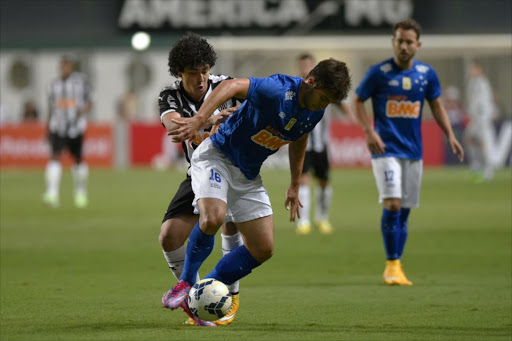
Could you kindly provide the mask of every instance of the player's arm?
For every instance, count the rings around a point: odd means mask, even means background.
[[[234,79],[223,81],[220,85],[216,87],[204,102],[196,115],[191,118],[176,118],[172,121],[180,126],[167,134],[173,136],[173,142],[180,142],[194,137],[199,129],[206,123],[208,119],[219,106],[231,98],[244,99],[246,98],[249,90],[250,83],[249,79]]]
[[[354,99],[354,103],[355,113],[357,120],[365,133],[367,145],[369,149],[372,154],[383,154],[385,151],[385,144],[375,130],[374,131],[373,125],[367,114],[366,110],[364,106],[364,100],[356,94]]]
[[[443,131],[448,139],[451,148],[453,153],[457,155],[460,161],[463,161],[464,153],[463,148],[457,140],[454,134],[446,111],[441,101],[441,97],[439,97],[431,101],[429,101],[429,105],[431,109],[433,115],[437,123]]]
[[[306,148],[309,134],[304,134],[303,136],[289,145],[289,158],[291,177],[291,182],[286,194],[285,208],[290,211],[290,221],[294,222],[296,216],[300,219],[300,212],[299,207],[303,207],[298,197],[300,181],[305,155]]]

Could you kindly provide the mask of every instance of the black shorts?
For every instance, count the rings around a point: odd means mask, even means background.
[[[191,184],[191,177],[187,175],[187,177],[180,185],[176,193],[170,203],[162,221],[162,223],[169,219],[185,215],[194,215],[194,209],[192,205],[194,197],[194,195]]]
[[[83,135],[78,135],[76,138],[62,137],[54,133],[50,133],[49,138],[50,143],[52,152],[52,154],[60,155],[65,147],[75,159],[76,163],[80,163],[82,159]]]
[[[327,151],[319,152],[311,151],[307,151],[305,155],[304,163],[302,173],[304,174],[308,173],[309,169],[312,168],[314,177],[324,180],[329,180],[329,168],[330,168]]]

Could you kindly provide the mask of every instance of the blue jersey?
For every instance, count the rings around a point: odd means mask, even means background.
[[[399,158],[417,160],[422,159],[421,121],[424,99],[430,102],[441,96],[441,87],[437,76],[434,70],[430,65],[414,60],[412,67],[408,70],[400,69],[392,58],[372,66],[367,73],[356,90],[356,94],[364,101],[371,96],[374,115],[375,129],[386,145],[386,154],[373,154],[371,158],[390,156]]]
[[[312,112],[300,107],[298,97],[301,78],[277,74],[266,78],[250,78],[250,84],[247,97],[238,110],[227,119],[211,137],[214,144],[230,159],[233,164],[239,168],[248,179],[252,180],[258,175],[262,164],[267,157],[274,153],[282,146],[298,139],[305,134],[310,132],[320,120],[324,114],[323,110]]]

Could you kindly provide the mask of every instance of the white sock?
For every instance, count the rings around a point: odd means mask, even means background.
[[[310,212],[311,204],[310,193],[310,189],[309,185],[300,185],[299,190],[299,199],[303,206],[304,207],[300,208],[300,213],[301,217],[299,221],[301,223],[310,223]]]
[[[222,251],[224,257],[227,254],[231,251],[242,245],[243,245],[243,239],[240,233],[239,232],[235,234],[230,236],[221,233],[222,243]],[[238,293],[239,291],[239,281],[237,281],[229,285],[228,286],[228,287],[231,293]]]
[[[478,172],[482,170],[482,154],[479,147],[474,144],[469,144],[467,148],[469,159],[470,169],[475,172]]]
[[[317,221],[328,220],[328,213],[332,198],[332,189],[330,185],[324,188],[317,186],[315,188],[315,197],[316,203],[315,220]]]
[[[178,281],[182,272],[184,264],[186,252],[186,246],[184,245],[179,248],[173,251],[166,252],[162,250],[165,258],[169,266],[169,268]],[[196,281],[200,280],[199,273],[196,276]]]
[[[45,174],[47,189],[47,194],[54,195],[58,197],[59,193],[60,182],[62,171],[62,167],[60,162],[55,160],[50,160],[46,167]]]
[[[81,162],[80,164],[73,166],[72,171],[75,187],[75,193],[86,194],[87,192],[88,167],[84,162]]]

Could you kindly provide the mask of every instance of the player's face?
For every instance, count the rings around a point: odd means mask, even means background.
[[[395,32],[395,34],[392,40],[392,44],[397,62],[402,65],[407,64],[411,62],[417,50],[420,48],[421,44],[417,39],[417,35],[415,31],[411,29],[406,30],[402,28],[398,28]]]
[[[60,68],[61,76],[62,78],[66,78],[72,73],[73,69],[73,65],[70,61],[64,60],[60,62]]]
[[[208,89],[208,81],[210,74],[210,67],[208,65],[196,68],[185,67],[184,71],[177,74],[182,79],[183,85],[188,95],[193,99],[198,102],[202,100]]]
[[[312,86],[307,88],[304,92],[303,97],[303,101],[304,107],[310,111],[315,111],[324,110],[329,104],[338,102],[330,92],[324,89],[318,89]]]

